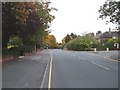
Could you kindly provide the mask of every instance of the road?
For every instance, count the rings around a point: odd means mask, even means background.
[[[97,53],[89,52],[82,52],[72,51],[56,50],[52,50],[53,59],[52,62],[52,71],[51,84],[51,88],[117,88],[118,86],[118,62],[115,61],[111,59],[107,58],[106,53],[107,55],[112,54],[112,52],[108,52],[110,53],[104,52]]]
[[[109,57],[110,56],[114,54],[116,55],[117,53],[117,51],[104,52],[103,51],[96,53],[95,53],[88,51],[70,51],[57,49],[54,49],[50,50],[45,50],[38,52],[34,55],[29,56],[25,56],[24,58],[18,60],[3,64],[3,69],[2,67],[3,73],[3,88],[50,88],[117,88],[118,86],[118,62]]]

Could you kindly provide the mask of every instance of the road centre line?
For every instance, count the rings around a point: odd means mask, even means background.
[[[88,61],[93,64],[98,66],[107,70],[111,70],[109,68],[101,65],[89,60],[79,57],[78,58],[85,61]]]
[[[44,74],[41,85],[40,84],[40,89],[43,88],[45,78],[49,64],[50,64],[49,72],[49,76],[48,80],[49,78],[48,83],[48,90],[50,90],[51,86],[51,81],[52,69],[52,58],[53,60],[52,52],[53,51],[49,50],[51,52],[50,57],[50,61],[48,61]]]
[[[88,60],[81,57],[77,57],[80,59],[85,61],[92,62]]]
[[[107,70],[111,70],[109,68],[101,65],[94,62],[90,62],[93,64],[101,67]]]
[[[46,68],[44,74],[41,85],[40,84],[40,88],[43,88],[45,78],[47,71],[50,61],[48,60]]]

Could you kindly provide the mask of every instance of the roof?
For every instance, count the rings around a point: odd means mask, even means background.
[[[117,37],[118,35],[119,34],[115,31],[116,32],[106,32],[100,35],[100,38],[108,38]]]

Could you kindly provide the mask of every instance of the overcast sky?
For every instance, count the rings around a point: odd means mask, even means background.
[[[72,32],[78,35],[81,35],[83,33],[93,32],[95,33],[99,30],[101,30],[103,32],[108,30],[110,26],[112,29],[113,27],[113,25],[112,24],[106,25],[105,22],[106,24],[105,20],[97,20],[97,19],[99,15],[98,11],[101,5],[103,5],[105,2],[105,0],[51,0],[51,6],[56,8],[59,10],[57,11],[52,12],[53,16],[54,14],[56,18],[55,19],[52,23],[51,29],[53,30],[51,34],[55,36],[58,42],[61,42],[62,38],[68,34],[72,33]]]

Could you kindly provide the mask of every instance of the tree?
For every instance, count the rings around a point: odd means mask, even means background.
[[[73,38],[71,39],[75,39],[77,36],[77,35],[73,33],[72,32],[70,36]]]
[[[56,39],[54,35],[48,35],[46,40],[46,44],[51,48],[53,48],[57,47],[57,43]]]
[[[44,36],[43,33],[44,32],[49,31],[47,30],[50,26],[51,21],[55,18],[54,16],[50,14],[50,11],[53,9],[49,7],[48,8],[49,4],[47,1],[46,3],[40,2],[4,2],[6,3],[1,3],[3,4],[2,6],[2,10],[3,14],[2,12],[3,19],[2,17],[3,31],[3,45],[1,45],[5,47],[7,46],[7,42],[9,41],[10,36],[20,36],[18,37],[22,38],[24,44],[29,44],[29,40],[31,44],[31,42],[38,32],[39,32],[39,35],[36,36]]]
[[[100,8],[99,12],[100,14],[99,18],[102,18],[103,19],[108,17],[110,19],[106,22],[108,23],[111,22],[115,24],[120,25],[120,1],[114,1],[116,0],[112,1],[114,0],[108,0],[104,3],[106,4],[103,4]]]
[[[70,37],[68,33],[67,36],[65,38],[65,43],[68,43],[70,41]]]
[[[67,48],[71,50],[89,50],[95,46],[93,45],[97,43],[97,42],[93,35],[91,34],[87,34],[83,36],[78,36],[78,37],[72,40],[67,44]]]
[[[93,44],[97,43],[97,42],[93,34],[94,33],[89,33],[87,34],[82,37],[83,41],[87,43],[90,48],[93,47]]]
[[[112,22],[112,23],[117,25],[117,27],[116,27],[118,30],[118,35],[119,39],[118,37],[118,43],[120,43],[120,1],[117,1],[113,0],[115,1],[109,0],[108,2],[108,0],[104,3],[106,4],[103,4],[100,8],[99,12],[100,14],[99,18],[102,18],[103,19],[108,17],[110,19],[106,21],[107,23]]]
[[[77,37],[77,35],[73,33],[69,34],[71,35],[67,34],[62,40],[62,44],[68,43],[69,42]]]
[[[54,8],[49,7],[49,2],[5,2],[3,3],[2,4],[2,36],[2,47],[7,48],[8,43],[12,36],[13,38],[14,36],[20,38],[22,41],[23,46],[27,46],[25,48],[29,47],[32,48],[36,46],[37,45],[43,45],[44,41],[49,33],[49,30],[48,30],[52,21],[55,19],[55,16],[54,16],[49,13],[53,10],[57,10]]]
[[[21,25],[21,30],[19,32],[20,37],[23,39],[23,43],[29,45],[31,43],[37,44],[39,43],[35,40],[39,40],[37,39],[40,38],[42,39],[38,39],[41,40],[41,44],[43,42],[42,37],[43,39],[44,35],[43,33],[46,32],[44,31],[50,27],[49,24],[55,17],[50,14],[50,11],[53,10],[48,7],[49,5],[49,4],[47,1],[46,3],[40,2],[27,2],[23,3],[23,2],[21,3],[16,3],[14,4],[14,8],[13,12],[17,15],[17,19],[19,20],[19,24]],[[20,5],[24,6],[22,8],[18,8],[18,6],[22,6]],[[24,32],[24,36],[23,34]]]
[[[13,5],[9,2],[6,3],[2,3],[2,48],[7,48],[7,44],[9,40],[10,36],[13,36],[17,33],[18,25],[16,24],[17,20],[14,14],[10,12],[12,12],[12,8],[11,10],[12,6]]]

